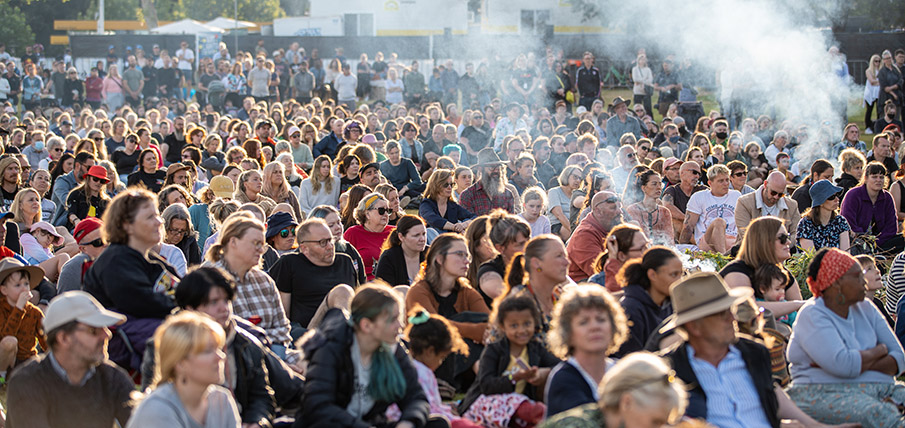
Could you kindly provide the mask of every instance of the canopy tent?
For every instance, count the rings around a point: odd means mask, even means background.
[[[257,24],[251,22],[238,20],[238,25],[235,19],[223,17],[219,17],[215,19],[204,24],[206,25],[218,28],[225,31],[229,31],[237,28],[242,29],[249,29],[257,27]]]
[[[222,33],[223,29],[212,26],[190,19],[184,19],[166,25],[160,26],[150,30],[151,33],[160,34],[195,34],[209,32]]]

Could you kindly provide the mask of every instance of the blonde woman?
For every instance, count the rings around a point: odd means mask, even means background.
[[[263,170],[263,184],[261,194],[272,199],[276,204],[284,203],[288,204],[292,209],[294,218],[298,221],[304,220],[305,215],[300,209],[299,200],[296,195],[292,190],[286,177],[285,166],[279,162],[271,162],[266,165]]]
[[[226,341],[224,329],[211,319],[191,311],[183,311],[164,322],[156,331],[154,335],[156,365],[152,392],[145,397],[136,409],[126,428],[186,427],[221,428],[241,427],[237,405],[229,390],[220,386],[225,380],[224,368],[226,356],[222,349]]]
[[[876,105],[879,98],[880,86],[878,74],[881,63],[880,55],[875,54],[871,56],[868,67],[865,71],[866,82],[863,97],[863,104],[866,108],[864,120],[866,128],[865,133],[869,134],[873,134],[874,121],[871,117],[873,113],[873,110]],[[877,115],[880,116],[880,108],[877,108]]]
[[[307,212],[319,205],[338,206],[340,197],[341,178],[332,174],[332,162],[328,155],[322,155],[315,159],[313,167],[310,176],[302,181],[299,201],[301,210]]]

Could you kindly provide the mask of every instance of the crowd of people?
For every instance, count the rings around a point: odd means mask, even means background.
[[[887,115],[862,128],[872,134],[870,146],[861,141],[861,125],[820,126],[754,111],[732,118],[678,108],[696,82],[668,56],[653,71],[643,50],[635,61],[633,99],[603,98],[600,72],[590,51],[571,69],[557,49],[466,65],[460,76],[451,60],[422,75],[417,63],[362,55],[354,72],[340,49],[328,60],[293,43],[287,50],[240,52],[234,60],[224,47],[195,71],[193,50],[185,42],[172,56],[158,47],[110,56],[83,80],[64,58],[54,62],[45,85],[35,55],[17,61],[0,49],[0,206],[0,380],[7,391],[5,421],[12,426],[240,427],[436,427],[715,426],[722,427],[837,426],[892,427],[904,425],[905,387],[895,381],[905,370],[905,301],[898,299],[905,291],[905,167],[901,117],[905,51],[882,52],[877,97]],[[717,253],[732,260],[718,272],[692,272],[683,263],[687,250]],[[810,265],[799,279],[783,264],[797,253],[811,254]],[[833,148],[824,157],[811,147]]]

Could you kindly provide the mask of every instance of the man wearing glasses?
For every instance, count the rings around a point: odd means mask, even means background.
[[[696,162],[685,162],[680,164],[679,169],[679,183],[668,187],[664,191],[662,201],[672,215],[673,223],[677,236],[681,233],[686,211],[687,203],[693,194],[700,191],[707,190],[707,187],[699,184],[701,173],[701,168]]]
[[[328,310],[337,307],[348,311],[354,287],[358,287],[358,276],[351,257],[344,253],[336,253],[332,234],[324,219],[312,218],[301,223],[295,231],[299,251],[283,254],[268,272],[275,282],[291,325],[291,335],[295,341],[307,329],[315,328]]]
[[[12,426],[113,426],[114,421],[125,427],[132,411],[134,384],[126,373],[108,360],[107,347],[111,334],[108,328],[125,321],[125,316],[105,309],[90,295],[81,291],[71,291],[57,296],[47,308],[43,324],[45,329],[49,348],[46,353],[32,359],[17,370],[10,380],[7,402],[10,410],[7,421]]]
[[[757,218],[764,216],[773,216],[782,219],[791,239],[795,243],[800,215],[797,202],[785,194],[787,181],[783,173],[778,171],[773,171],[768,176],[764,183],[754,192],[744,195],[738,199],[735,214],[735,220],[739,235],[743,236],[749,224]]]
[[[602,249],[606,248],[605,239],[611,229],[622,222],[622,202],[612,191],[601,191],[594,195],[591,202],[591,212],[579,223],[568,242],[567,251],[569,262],[569,275],[574,281],[579,282],[585,280],[595,273],[593,267],[594,261]]]
[[[718,164],[713,166],[706,172],[711,188],[695,193],[689,198],[679,241],[680,244],[692,243],[704,251],[714,251],[724,254],[734,245],[739,234],[736,226],[735,213],[738,199],[742,195],[738,191],[730,189],[729,170],[725,165]]]

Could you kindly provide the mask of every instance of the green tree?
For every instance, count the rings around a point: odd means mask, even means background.
[[[8,51],[15,55],[21,55],[24,51],[24,47],[34,43],[35,39],[35,35],[27,23],[26,16],[24,12],[18,7],[7,2],[0,1],[0,16],[4,17],[3,25],[0,25],[0,40],[7,45]]]

